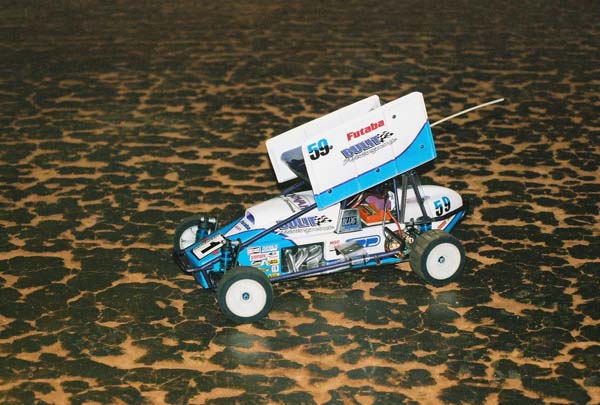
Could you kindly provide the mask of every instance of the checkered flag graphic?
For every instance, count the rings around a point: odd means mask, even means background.
[[[315,223],[319,226],[324,223],[329,223],[333,221],[324,215],[322,215],[320,216],[315,217]]]
[[[388,131],[384,131],[383,133],[379,134],[379,138],[380,142],[382,142],[389,137],[393,135],[393,133],[391,133]]]

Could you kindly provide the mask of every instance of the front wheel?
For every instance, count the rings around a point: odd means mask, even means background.
[[[217,289],[217,297],[219,305],[223,313],[230,319],[239,323],[248,323],[256,321],[266,316],[272,307],[273,297],[273,291],[271,283],[266,275],[258,269],[251,267],[237,267],[225,273],[219,283]]]
[[[215,231],[216,224],[216,220],[203,215],[194,215],[183,220],[177,227],[174,235],[173,246],[174,250],[183,250],[193,244]]]
[[[430,230],[418,236],[411,248],[410,257],[410,264],[413,271],[426,281],[435,286],[443,286],[453,281],[461,275],[464,269],[466,259],[464,249],[460,241],[450,234],[444,231],[438,230]]]

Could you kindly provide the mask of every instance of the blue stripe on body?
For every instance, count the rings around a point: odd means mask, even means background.
[[[414,140],[402,154],[395,158],[376,168],[370,170],[331,188],[319,194],[315,194],[315,200],[320,210],[344,199],[376,185],[434,159],[436,155],[435,147],[430,126],[427,120]]]

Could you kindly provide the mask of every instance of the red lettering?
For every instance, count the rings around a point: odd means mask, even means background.
[[[355,131],[351,131],[347,133],[347,140],[349,141],[353,139],[354,138],[358,138],[363,135],[367,134],[385,125],[384,120],[379,120],[381,121],[371,123],[369,126],[362,128],[359,130]]]

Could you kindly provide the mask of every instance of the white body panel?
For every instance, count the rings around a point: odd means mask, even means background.
[[[335,252],[335,246],[354,240],[360,241],[367,253],[373,254],[383,252],[385,238],[381,222],[369,225],[363,223],[361,230],[344,233],[336,233],[339,218],[340,204],[335,204],[323,210],[316,208],[307,212],[290,226],[284,226],[274,232],[298,246],[319,243],[324,243],[324,260],[333,260],[342,258]],[[314,203],[314,197],[312,191],[304,191],[283,196],[279,196],[248,209],[244,218],[224,236],[234,239],[236,234],[250,230],[266,229],[300,211],[302,207],[307,207]],[[423,195],[425,208],[430,217],[438,217],[462,207],[462,198],[458,193],[445,187],[430,185],[424,185],[421,189]],[[417,220],[422,214],[413,191],[409,189],[407,193],[406,205],[404,218],[408,223],[412,219]],[[434,229],[443,229],[452,221],[452,217],[444,220],[431,223]],[[386,227],[393,231],[397,231],[397,225],[393,222],[387,222]],[[393,201],[391,209],[395,209]]]

